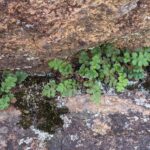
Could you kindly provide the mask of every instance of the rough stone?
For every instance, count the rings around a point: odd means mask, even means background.
[[[104,42],[114,42],[120,47],[136,48],[142,46],[150,46],[150,0],[79,0],[39,0],[26,0],[28,1],[20,0],[0,0],[0,69],[2,70],[7,68],[14,69],[23,69],[30,70],[33,72],[43,71],[48,69],[44,65],[47,61],[49,59],[53,57],[63,57],[65,58],[72,55],[80,49],[91,47]]]
[[[149,93],[145,93],[138,90],[135,91],[128,91],[119,96],[115,96],[105,95],[102,99],[102,105],[95,107],[95,105],[90,106],[91,104],[89,100],[88,95],[84,95],[70,98],[67,100],[65,99],[63,103],[69,107],[70,113],[61,116],[64,121],[64,125],[63,128],[59,128],[55,133],[51,134],[41,131],[32,126],[26,130],[21,128],[21,127],[18,123],[20,119],[20,112],[12,107],[6,111],[1,111],[0,116],[0,130],[5,129],[0,134],[0,146],[2,150],[9,149],[25,149],[36,150],[34,149],[43,150],[114,150],[134,150],[132,149],[141,150],[150,150],[150,109],[145,107],[143,105],[139,105],[133,100],[139,96],[145,99],[144,103],[150,103],[150,97]],[[79,109],[73,109],[74,101],[78,101],[75,103],[81,103],[78,105],[74,105]],[[84,108],[87,106],[88,110]],[[108,100],[106,104],[106,99]],[[108,109],[105,111],[106,107]]]

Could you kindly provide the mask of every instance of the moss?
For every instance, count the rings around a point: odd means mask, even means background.
[[[37,76],[33,77],[28,77],[28,79],[24,84],[20,90],[19,88],[15,95],[17,99],[17,101],[15,104],[16,107],[20,109],[22,113],[21,118],[19,124],[25,129],[29,128],[32,124],[33,125],[37,128],[46,132],[53,133],[54,133],[57,128],[62,127],[63,123],[63,121],[60,117],[60,115],[68,113],[68,109],[65,107],[61,108],[57,108],[56,102],[55,99],[48,99],[41,96],[41,92],[42,84],[46,82],[48,78],[48,77],[42,78],[44,77],[40,77]]]

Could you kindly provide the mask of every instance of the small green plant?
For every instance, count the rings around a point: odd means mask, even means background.
[[[10,103],[10,96],[9,95],[5,95],[1,97],[0,100],[0,110],[3,110],[8,108]]]
[[[17,84],[21,84],[28,76],[29,75],[25,72],[21,71],[16,71],[15,75],[17,79]]]
[[[128,84],[128,79],[127,79],[125,74],[121,73],[119,73],[118,82],[116,84],[116,88],[117,92],[122,92],[126,89],[125,88]]]
[[[79,70],[79,75],[84,78],[90,79],[94,79],[94,78],[98,77],[98,74],[96,70],[95,69],[91,69],[87,67],[85,67],[84,63]]]
[[[56,94],[56,88],[57,86],[55,80],[50,80],[52,81],[48,81],[50,82],[46,84],[43,89],[42,94],[42,95],[47,97],[50,98],[54,98]]]
[[[56,84],[55,80],[52,80],[44,86],[42,93],[42,95],[47,97],[49,98],[53,98],[55,97],[57,92],[61,94],[61,96],[66,97],[71,96],[75,94],[77,89],[77,85],[75,81],[70,79],[66,79],[68,80],[64,80],[58,84]]]
[[[88,82],[84,82],[84,86],[88,89],[87,90],[86,89],[87,93],[91,95],[91,99],[94,103],[98,104],[100,102],[101,92],[101,82],[95,81],[96,82],[90,81],[86,81]]]
[[[13,97],[14,99],[14,94],[12,94],[11,90],[18,84],[19,84],[24,81],[27,77],[28,76],[25,72],[21,72],[17,71],[16,74],[9,73],[7,72],[3,74],[3,79],[1,83],[0,90],[0,110],[1,110],[5,109],[9,107],[10,101]]]
[[[89,57],[87,52],[83,51],[80,53],[79,59],[79,63],[82,64],[88,65],[89,63],[90,58]]]
[[[135,51],[131,53],[131,52],[126,50],[126,52],[124,54],[124,64],[125,62],[128,67],[126,68],[128,69],[127,71],[128,77],[129,79],[133,79],[137,80],[145,78],[144,77],[144,67],[148,66],[150,61],[150,48],[141,48],[139,49],[138,49]]]
[[[68,80],[63,80],[63,81],[59,83],[56,90],[64,97],[73,96],[76,92],[77,90],[77,86],[76,81],[71,79],[66,79]]]
[[[3,93],[9,93],[12,88],[16,86],[17,78],[15,75],[11,74],[7,76],[4,80],[5,81],[2,81],[0,90],[2,94]]]
[[[70,73],[71,75],[73,71],[72,66],[71,64],[63,60],[59,59],[56,59],[49,61],[48,66],[49,64],[49,67],[55,71],[57,71],[61,73],[61,75],[66,76],[70,75]]]
[[[134,52],[132,53],[132,57],[131,61],[134,67],[135,66],[141,67],[144,66],[148,66],[149,56],[148,57],[147,52],[143,52],[142,51],[138,52]]]
[[[50,60],[49,65],[50,69],[60,73],[60,77],[57,82],[57,84],[53,81],[54,85],[50,82],[44,86],[43,95],[49,97],[54,97],[58,94],[65,96],[71,96],[75,94],[77,89],[81,87],[86,88],[86,92],[91,95],[91,100],[97,103],[100,101],[101,93],[102,93],[101,88],[102,83],[114,88],[118,92],[123,92],[128,85],[129,80],[138,80],[144,78],[144,68],[149,65],[150,61],[150,48],[145,48],[137,49],[133,52],[127,49],[121,50],[115,47],[111,44],[103,44],[105,45],[98,46],[94,48],[91,48],[87,50],[82,50],[77,56],[78,63],[76,62],[72,64],[64,60],[58,59]],[[76,80],[71,80],[74,78]]]

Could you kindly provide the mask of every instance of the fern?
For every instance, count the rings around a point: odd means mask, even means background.
[[[123,92],[125,88],[128,84],[128,79],[127,79],[125,74],[121,73],[119,73],[119,76],[118,81],[116,85],[116,88],[117,92]]]
[[[70,96],[74,94],[76,90],[77,84],[81,86],[87,88],[86,92],[90,94],[91,95],[91,99],[97,103],[100,99],[101,93],[101,82],[108,85],[109,87],[113,87],[118,92],[123,92],[127,86],[130,78],[130,80],[138,80],[144,78],[144,68],[149,65],[150,61],[150,48],[145,48],[137,49],[133,52],[127,49],[123,50],[121,50],[117,48],[111,44],[104,44],[87,50],[83,50],[79,53],[77,54],[78,58],[78,64],[77,62],[73,63],[74,69],[73,69],[71,64],[68,62],[64,60],[56,59],[50,61],[49,63],[49,67],[55,71],[57,71],[60,73],[60,77],[58,83],[55,88],[53,96],[57,94],[58,93],[64,97],[66,96]],[[51,89],[50,85],[48,84],[46,88],[47,89]],[[72,78],[73,78],[77,79],[77,83],[71,79]],[[50,95],[46,94],[51,97],[51,93]]]
[[[59,71],[63,76],[67,76],[71,74],[72,74],[73,71],[72,66],[72,65],[65,62],[60,66]]]
[[[0,110],[3,110],[8,108],[10,104],[10,97],[6,95],[4,97],[3,95],[0,99]]]
[[[92,57],[92,61],[90,63],[90,69],[95,70],[101,69],[100,68],[100,58],[98,54],[97,54]]]
[[[128,78],[131,79],[140,80],[138,79],[143,79],[144,77],[144,69],[141,67],[136,67],[131,70],[129,70],[128,74]]]
[[[70,75],[71,73],[72,75],[73,70],[72,65],[65,61],[60,59],[55,59],[50,61],[49,60],[48,66],[49,64],[49,67],[55,71],[57,71],[61,73],[61,75],[66,76]]]
[[[56,86],[57,88],[55,80],[52,80],[44,86],[42,93],[42,95],[48,97],[48,98],[52,98],[56,96]]]
[[[83,51],[80,53],[79,59],[79,63],[82,64],[88,65],[89,63],[90,58],[89,57],[87,52]]]
[[[57,89],[56,89],[63,97],[72,96],[76,93],[77,87],[77,85],[75,81],[71,79],[67,79],[69,80],[65,80],[58,84]]]
[[[50,61],[49,61],[48,65],[50,65],[48,66],[56,71],[59,71],[61,64],[62,66],[63,60],[59,59],[55,59]]]
[[[10,103],[10,101],[14,96],[11,92],[12,88],[14,88],[17,84],[17,83],[19,84],[25,80],[28,75],[26,73],[22,72],[18,72],[20,71],[16,72],[16,74],[11,73],[9,72],[5,72],[3,75],[3,80],[0,87],[0,110],[7,109],[9,107]]]
[[[1,92],[8,93],[12,88],[16,86],[17,78],[16,76],[12,75],[8,76],[7,76],[3,82],[1,84]]]
[[[131,57],[130,53],[126,51],[124,54],[124,59],[123,57],[124,63],[127,63],[131,61]]]
[[[101,94],[101,83],[97,81],[93,82],[94,81],[87,81],[83,83],[85,84],[84,85],[87,89],[87,93],[91,95],[91,100],[95,103],[99,103],[100,102]]]

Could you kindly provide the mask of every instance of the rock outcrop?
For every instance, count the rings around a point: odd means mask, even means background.
[[[29,122],[29,118],[25,118],[24,114],[20,115],[20,111],[15,109],[14,107],[10,107],[7,111],[0,111],[0,146],[2,150],[9,149],[27,149],[36,150],[34,149],[43,150],[107,150],[131,150],[135,149],[140,150],[150,150],[150,96],[149,91],[142,92],[139,90],[135,90],[133,91],[127,91],[119,96],[106,94],[102,98],[101,105],[96,105],[91,102],[88,95],[80,95],[67,99],[59,99],[57,104],[59,107],[68,106],[70,113],[61,116],[64,123],[63,127],[57,128],[55,133],[49,134],[38,129],[33,125],[27,129],[23,129],[19,123],[21,118]],[[33,118],[34,125],[37,125],[37,122],[45,122],[45,119],[43,115],[40,119],[38,114],[31,114],[34,116],[38,117],[38,119]],[[31,95],[31,88],[36,88],[37,90],[37,85],[26,88],[30,93],[24,97],[30,97]],[[33,102],[29,101],[29,106],[33,106]],[[36,94],[36,99],[40,99],[39,98]],[[25,111],[26,115],[29,111]],[[42,115],[46,112],[41,112]],[[36,89],[34,93],[37,93]]]
[[[150,46],[150,0],[77,0],[8,0],[0,0],[0,69],[3,70],[7,68],[14,69],[18,68],[25,69],[32,69],[33,72],[37,71],[44,70],[43,64],[47,63],[47,60],[53,57],[66,57],[70,56],[75,52],[83,48],[91,47],[104,42],[115,42],[120,47],[136,48],[142,46]]]

